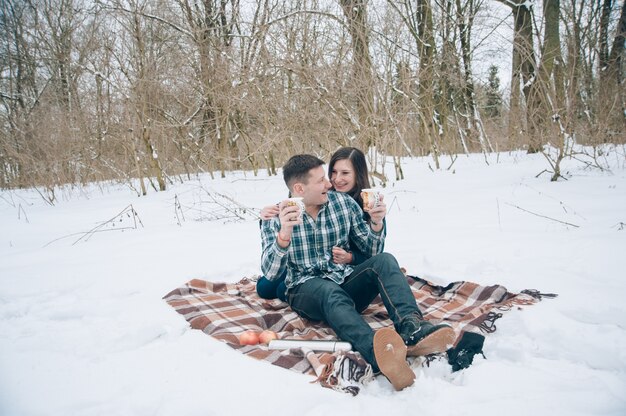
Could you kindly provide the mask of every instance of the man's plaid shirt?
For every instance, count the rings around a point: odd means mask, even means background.
[[[320,277],[329,278],[340,285],[354,268],[346,264],[337,264],[332,261],[332,248],[337,246],[349,251],[350,244],[354,244],[364,253],[375,255],[383,251],[386,232],[385,228],[379,233],[374,232],[364,220],[362,210],[353,198],[343,193],[328,191],[328,203],[322,206],[315,222],[310,215],[304,213],[303,224],[294,226],[290,245],[286,249],[277,245],[277,235],[281,225],[278,217],[262,222],[261,232],[262,242],[262,260],[261,269],[266,278],[270,280],[277,279],[287,267],[286,286],[291,288],[311,278]]]

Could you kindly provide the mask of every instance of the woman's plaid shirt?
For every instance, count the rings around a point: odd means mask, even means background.
[[[280,220],[276,217],[261,223],[262,250],[261,269],[266,278],[274,280],[287,268],[286,284],[289,289],[311,278],[320,277],[328,278],[340,284],[353,270],[350,265],[332,263],[332,248],[338,246],[349,251],[350,244],[354,244],[364,253],[374,255],[383,252],[386,227],[379,233],[374,232],[364,220],[362,210],[352,197],[342,193],[329,191],[327,203],[321,208],[315,222],[309,214],[304,213],[303,224],[294,227],[290,244],[286,249],[277,245],[277,235],[280,228]]]

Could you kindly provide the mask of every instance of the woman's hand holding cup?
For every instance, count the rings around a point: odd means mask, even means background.
[[[368,214],[370,214],[370,218],[372,225],[381,225],[382,227],[383,219],[387,213],[387,206],[384,201],[385,197],[381,194],[379,196],[378,205],[368,211]]]
[[[379,229],[382,229],[382,223],[383,219],[386,215],[386,205],[384,201],[384,195],[377,192],[373,190],[367,190],[371,192],[376,192],[376,197],[369,196],[370,205],[366,211],[364,206],[364,211],[368,212],[373,226],[377,226],[381,225]],[[370,203],[375,200],[374,204]],[[364,205],[365,203],[365,197],[364,199]]]

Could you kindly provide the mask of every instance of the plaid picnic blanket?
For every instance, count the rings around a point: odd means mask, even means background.
[[[338,339],[332,329],[323,323],[308,321],[300,317],[285,303],[279,300],[267,300],[257,297],[255,286],[257,277],[243,279],[237,283],[218,283],[194,279],[167,294],[163,299],[189,322],[192,328],[200,330],[246,355],[298,372],[315,375],[309,361],[301,352],[269,350],[267,345],[240,345],[238,336],[248,330],[261,331],[267,329],[276,332],[280,339],[329,340]],[[543,294],[533,290],[527,290],[513,294],[501,285],[482,286],[468,281],[453,282],[444,287],[414,276],[406,276],[424,317],[434,323],[444,322],[452,326],[457,334],[457,342],[463,331],[489,333],[496,331],[495,321],[505,312],[518,305],[529,305],[541,300]],[[364,318],[374,330],[393,325],[379,296],[363,313]],[[322,362],[332,363],[336,357],[329,357],[329,353],[319,354]],[[358,352],[348,357],[359,361]]]

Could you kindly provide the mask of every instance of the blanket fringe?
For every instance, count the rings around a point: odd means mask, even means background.
[[[503,313],[489,312],[485,318],[479,325],[480,330],[486,333],[491,333],[495,332],[497,328],[495,324],[495,321],[503,316]]]
[[[533,289],[526,289],[521,291],[521,293],[526,294],[538,300],[542,300],[544,298],[554,298],[558,297],[558,294],[550,293],[542,293],[537,290]]]
[[[360,391],[360,385],[364,385],[373,379],[373,373],[371,365],[367,363],[359,356],[352,352],[342,352],[337,355],[332,355],[325,359],[319,361],[326,361],[323,370],[319,373],[317,379],[312,382],[318,382],[324,387],[356,396]]]
[[[522,297],[516,297],[503,304],[496,307],[496,309],[503,311],[508,311],[515,305],[522,306],[527,305],[531,305],[545,298],[554,298],[558,297],[558,294],[550,293],[542,293],[534,289],[525,289],[520,292],[520,294],[524,294],[533,299],[525,299]],[[496,312],[489,312],[483,321],[479,325],[480,330],[486,333],[492,333],[496,331],[495,321],[503,316],[502,313]]]

